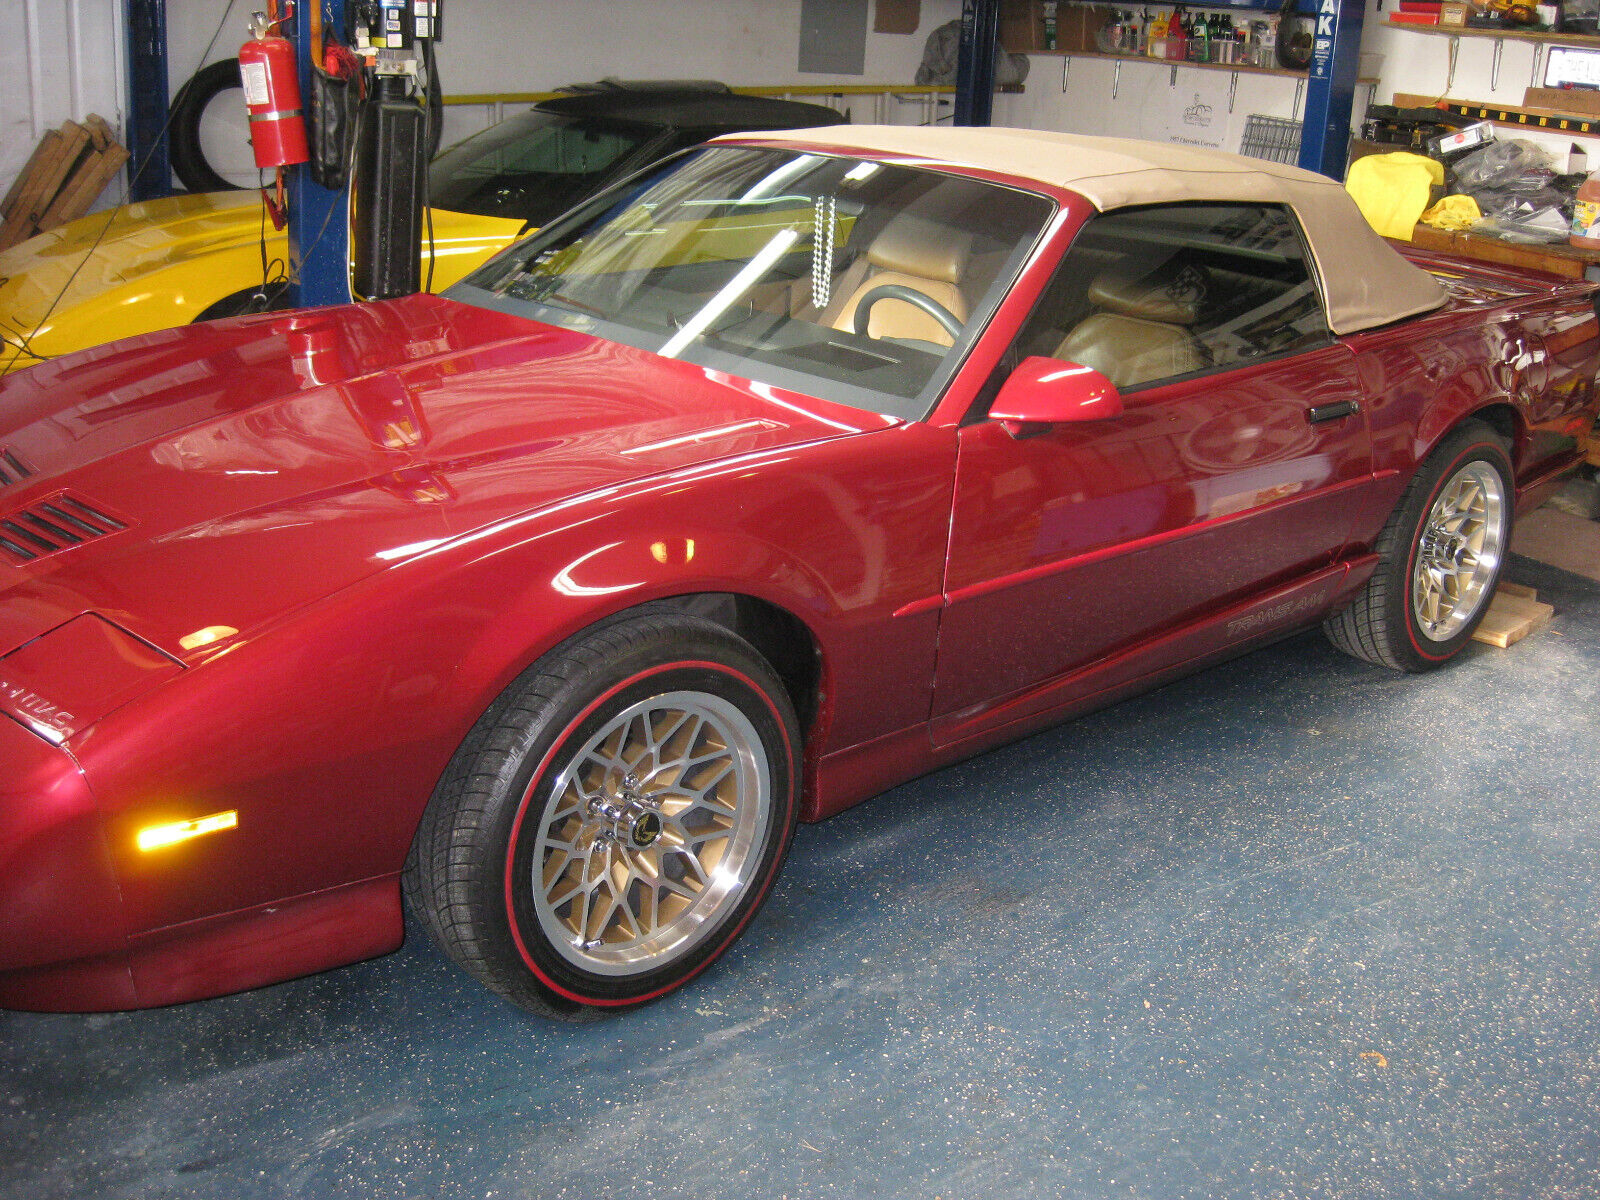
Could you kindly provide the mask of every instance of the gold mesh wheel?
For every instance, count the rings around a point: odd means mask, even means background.
[[[1503,542],[1508,524],[1504,518],[1505,490],[1500,474],[1484,461],[1466,463],[1445,483],[1427,516],[1418,542],[1412,581],[1412,609],[1420,632],[1431,640],[1444,643],[1458,634],[1488,601],[1487,589],[1495,578],[1504,550]]]
[[[539,926],[561,956],[576,967],[600,975],[630,975],[662,967],[694,951],[744,895],[762,848],[771,816],[771,784],[759,734],[739,708],[719,696],[680,690],[634,703],[610,719],[561,768],[542,817],[528,881]]]

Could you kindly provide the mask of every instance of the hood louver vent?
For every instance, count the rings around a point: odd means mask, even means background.
[[[34,473],[10,448],[0,447],[0,489],[18,482]]]
[[[127,528],[125,523],[65,493],[34,503],[0,518],[0,551],[17,560],[27,563]]]

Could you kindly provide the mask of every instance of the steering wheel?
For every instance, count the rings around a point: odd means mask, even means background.
[[[871,309],[878,301],[891,298],[908,303],[924,312],[941,326],[954,342],[962,335],[962,323],[945,307],[926,295],[908,286],[890,283],[876,286],[867,291],[860,299],[855,310],[853,325],[855,334],[866,336],[868,332]]]

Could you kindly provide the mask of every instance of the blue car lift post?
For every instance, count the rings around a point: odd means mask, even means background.
[[[168,53],[165,0],[126,0],[129,103],[126,136],[132,173],[128,194],[131,201],[153,200],[172,194],[168,128]]]
[[[313,180],[307,163],[288,168],[289,301],[296,307],[348,303],[352,298],[349,283],[349,181],[340,189],[326,189]],[[321,4],[324,36],[344,40],[346,0],[304,0],[296,5],[284,32],[295,48],[303,106],[309,108],[312,92],[312,60],[311,13]]]
[[[127,140],[132,162],[139,164],[129,187],[130,200],[147,200],[173,195],[167,123],[168,59],[165,0],[126,0],[129,56],[129,111]],[[348,280],[348,189],[323,189],[312,180],[307,165],[287,167],[290,286],[289,299],[294,305],[321,305],[348,302],[351,298]],[[296,5],[283,31],[295,47],[303,105],[308,105],[311,92],[311,61],[310,12],[320,3],[327,29],[342,37],[345,24],[345,0],[309,0]]]
[[[1309,68],[1298,166],[1342,181],[1348,156],[1349,136],[1365,8],[1363,0],[1314,0],[1317,7],[1313,58]]]
[[[986,126],[991,124],[995,80],[994,59],[998,36],[999,0],[963,0],[953,121],[959,126]]]

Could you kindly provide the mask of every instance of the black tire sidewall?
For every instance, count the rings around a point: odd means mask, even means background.
[[[563,1001],[604,1007],[643,1003],[687,983],[719,957],[746,926],[766,896],[787,851],[798,816],[798,734],[780,684],[758,656],[702,637],[675,640],[670,657],[656,644],[638,647],[624,658],[578,676],[550,704],[501,793],[490,844],[500,847],[500,894],[482,898],[484,915],[493,914],[493,938],[508,966],[531,973],[538,986]],[[635,976],[614,977],[585,972],[561,956],[540,928],[530,889],[517,883],[530,877],[532,858],[554,782],[571,756],[620,709],[653,695],[680,690],[702,691],[733,703],[751,721],[766,752],[771,809],[744,895],[723,916],[714,930],[682,958]]]
[[[1482,426],[1461,430],[1431,458],[1427,485],[1415,491],[1400,527],[1406,531],[1405,555],[1395,554],[1391,568],[1402,572],[1389,591],[1391,611],[1385,615],[1391,628],[1404,630],[1404,642],[1395,647],[1412,670],[1425,670],[1444,663],[1455,657],[1471,638],[1489,607],[1509,550],[1515,503],[1510,463],[1500,440]],[[1473,461],[1484,461],[1499,473],[1503,492],[1501,551],[1493,574],[1486,584],[1479,606],[1464,626],[1451,638],[1440,642],[1424,636],[1416,617],[1413,600],[1416,561],[1427,519],[1447,483],[1464,467]]]
[[[222,92],[242,87],[239,62],[237,57],[208,64],[184,83],[173,100],[171,109],[169,139],[172,171],[191,193],[245,190],[231,183],[214,170],[205,158],[200,136],[200,128],[207,108]]]

